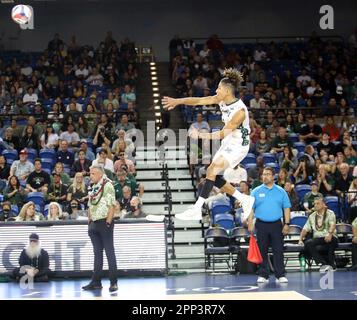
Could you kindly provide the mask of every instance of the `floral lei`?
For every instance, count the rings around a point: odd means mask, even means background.
[[[106,177],[103,177],[101,181],[98,184],[94,185],[92,189],[89,194],[89,198],[90,204],[95,206],[96,205],[98,204],[102,197],[104,192],[104,187],[108,180]]]

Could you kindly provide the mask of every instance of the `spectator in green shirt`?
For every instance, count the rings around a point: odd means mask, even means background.
[[[125,170],[121,169],[117,171],[117,181],[114,185],[115,195],[116,200],[120,201],[123,197],[123,186],[127,186],[131,189],[131,193],[133,196],[136,195],[136,183],[127,176],[127,172]]]
[[[63,163],[59,162],[57,162],[54,169],[53,173],[54,173],[58,174],[61,178],[62,185],[63,184],[69,186],[72,184],[71,178],[70,178],[68,174],[64,172],[64,167]],[[53,184],[53,177],[51,174],[51,184]]]
[[[357,157],[353,155],[351,147],[345,147],[344,150],[345,159],[346,162],[350,167],[351,168],[355,167],[357,164]]]
[[[328,166],[321,164],[318,169],[317,177],[316,179],[318,183],[318,187],[319,191],[320,192],[325,196],[332,195],[334,191],[335,183],[335,181],[332,175],[328,174],[327,169]]]
[[[303,205],[305,209],[308,214],[312,213],[314,209],[314,200],[317,198],[323,198],[323,195],[319,192],[318,191],[318,183],[317,181],[313,181],[311,184],[311,187],[313,189],[309,192],[305,194],[303,201]]]
[[[328,209],[323,198],[316,198],[314,202],[315,211],[310,215],[300,235],[299,244],[305,246],[305,256],[311,256],[315,261],[321,267],[320,271],[325,272],[327,270],[336,268],[335,259],[335,250],[338,245],[338,239],[336,233],[336,217],[333,211]],[[323,256],[317,247],[323,247],[326,252],[327,250],[327,256]],[[312,233],[312,238],[304,242],[308,233]]]

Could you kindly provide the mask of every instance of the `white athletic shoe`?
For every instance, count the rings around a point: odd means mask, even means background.
[[[263,277],[258,277],[257,281],[258,285],[260,283],[268,283],[269,281],[270,280]]]
[[[197,208],[193,205],[192,205],[182,213],[174,215],[176,216],[174,217],[180,220],[184,220],[189,221],[189,220],[198,221],[202,219],[202,215],[201,208]]]
[[[276,281],[278,283],[288,283],[288,279],[285,277],[279,277],[281,278],[277,278]]]
[[[160,222],[164,221],[165,217],[165,215],[147,215],[146,218],[147,221]]]
[[[320,268],[319,272],[322,273],[327,273],[329,271],[333,271],[333,268],[329,265],[322,265]]]
[[[255,200],[255,198],[251,196],[243,194],[242,193],[241,206],[242,204],[243,213],[245,217],[249,217],[249,216],[251,213]]]

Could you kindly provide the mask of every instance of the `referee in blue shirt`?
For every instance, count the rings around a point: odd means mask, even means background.
[[[251,194],[255,199],[253,209],[248,221],[248,228],[251,234],[254,230],[254,226],[253,219],[255,215],[256,221],[255,225],[258,245],[264,262],[260,265],[259,272],[258,283],[265,283],[269,281],[268,258],[268,249],[270,244],[273,252],[273,259],[276,281],[280,283],[287,283],[288,281],[285,276],[284,257],[283,253],[284,247],[284,235],[288,235],[290,220],[290,210],[291,204],[288,195],[285,190],[274,183],[274,171],[270,166],[263,169],[263,184],[253,190]]]

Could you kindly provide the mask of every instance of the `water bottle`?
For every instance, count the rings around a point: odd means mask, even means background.
[[[306,268],[306,262],[304,257],[302,257],[304,256],[300,257],[299,262],[300,260],[300,270],[301,272],[305,272]]]

